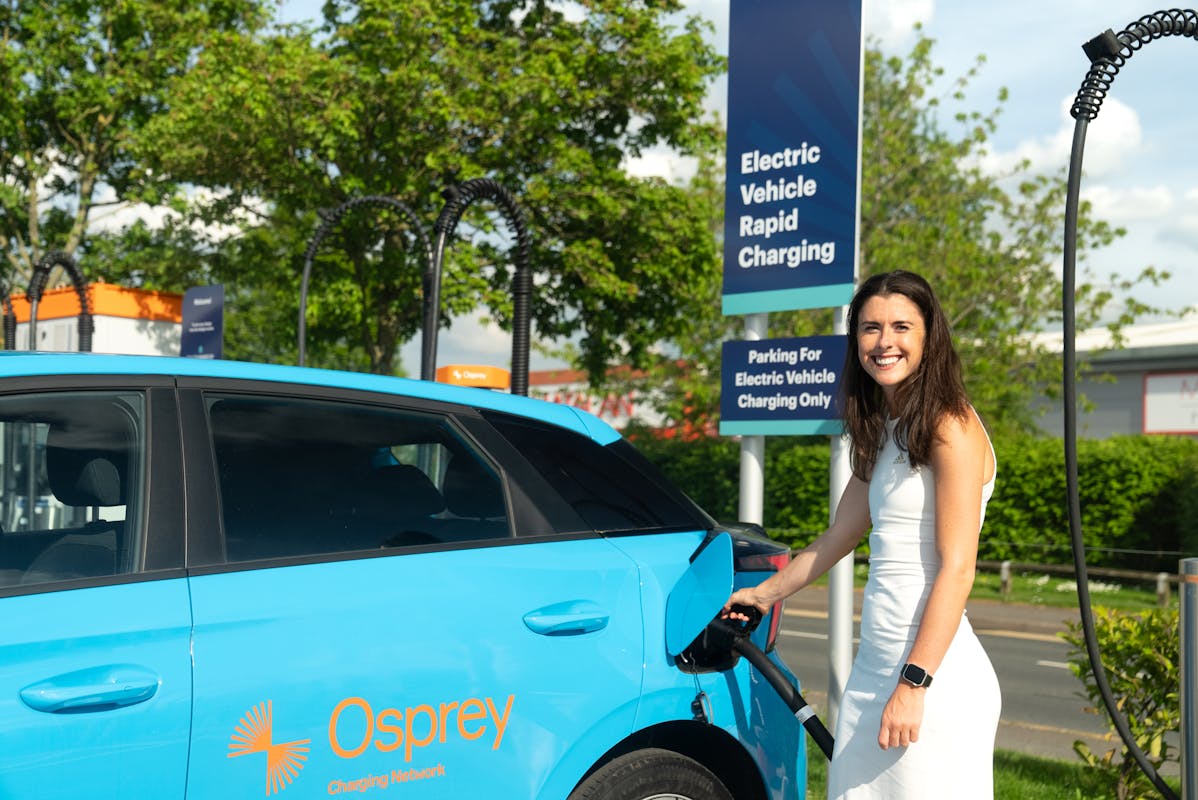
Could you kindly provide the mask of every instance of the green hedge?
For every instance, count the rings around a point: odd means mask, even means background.
[[[1175,572],[1178,558],[1198,554],[1198,439],[1158,436],[1123,436],[1078,442],[1079,491],[1088,564]],[[1039,563],[1069,563],[1071,556],[1066,499],[1063,442],[1057,439],[1027,437],[994,441],[1000,470],[995,494],[989,505],[979,555],[982,560],[1009,560]],[[800,547],[827,525],[829,439],[821,437],[766,437],[764,523],[773,536]],[[737,515],[740,445],[732,439],[665,440],[639,435],[635,444],[718,520],[734,520]]]

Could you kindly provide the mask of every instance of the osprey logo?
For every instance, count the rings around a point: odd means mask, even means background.
[[[271,795],[287,787],[303,767],[309,751],[310,738],[277,744],[273,743],[272,703],[268,700],[246,712],[230,739],[228,758],[232,758],[254,753],[266,753],[266,796]]]

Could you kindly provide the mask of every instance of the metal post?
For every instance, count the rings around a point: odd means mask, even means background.
[[[854,574],[854,559],[851,553],[830,568],[829,574],[829,601],[828,616],[829,650],[828,724],[835,731],[839,706],[851,670],[852,656]],[[829,475],[829,521],[834,518],[838,504],[851,475],[848,443],[843,436],[834,436],[831,440]],[[840,307],[834,311],[833,334],[844,335],[847,329],[847,307]]]
[[[1180,656],[1181,678],[1180,693],[1181,727],[1180,736],[1181,778],[1182,800],[1198,800],[1198,753],[1194,752],[1198,744],[1198,715],[1195,710],[1198,699],[1198,558],[1180,559],[1179,573],[1180,597]]]
[[[738,520],[762,525],[764,517],[763,504],[764,488],[764,436],[743,436],[741,440],[740,485],[738,508]],[[746,341],[757,341],[766,338],[768,329],[768,314],[761,313],[744,316],[745,337]]]

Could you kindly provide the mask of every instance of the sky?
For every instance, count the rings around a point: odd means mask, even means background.
[[[863,0],[863,34],[890,54],[905,55],[916,38],[912,28],[917,22],[935,43],[931,59],[951,79],[965,74],[981,55],[987,59],[970,85],[961,110],[993,111],[1002,88],[1009,92],[992,139],[988,162],[996,171],[1026,157],[1037,170],[1053,173],[1068,166],[1074,123],[1068,112],[1089,66],[1081,45],[1109,28],[1117,33],[1140,17],[1165,8],[1126,0]],[[1081,195],[1092,202],[1097,217],[1128,231],[1117,244],[1091,255],[1090,266],[1096,274],[1132,277],[1149,265],[1173,274],[1162,287],[1137,290],[1136,299],[1176,311],[1198,304],[1198,164],[1191,147],[1198,129],[1198,112],[1189,78],[1198,67],[1198,42],[1175,36],[1148,43],[1123,66],[1097,118],[1088,124]],[[509,335],[463,318],[439,335],[438,366],[451,363],[507,365],[510,354]],[[687,11],[712,21],[716,49],[727,54],[729,0],[687,0]],[[678,178],[687,166],[657,151],[628,166],[632,172]],[[284,0],[283,20],[312,19],[318,15],[321,0]],[[412,373],[419,371],[419,337],[403,349],[404,365]],[[722,113],[726,102],[726,82],[713,85],[708,106]],[[532,369],[553,365],[533,354]]]

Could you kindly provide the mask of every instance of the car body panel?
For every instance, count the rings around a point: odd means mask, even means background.
[[[191,714],[190,613],[186,579],[135,582],[3,598],[0,619],[0,797],[76,798],[82,796],[184,798]],[[141,699],[129,690],[132,681],[149,690]]]
[[[625,731],[631,729],[642,679],[641,615],[635,565],[605,540],[593,539],[404,555],[201,576],[191,579],[195,618],[195,683],[197,698],[189,798],[258,797],[266,775],[266,757],[232,758],[235,727],[252,708],[271,702],[276,741],[308,740],[308,748],[287,797],[317,797],[372,776],[377,783],[405,782],[410,797],[465,797],[478,793],[480,775],[495,797],[535,797],[545,774],[599,721]],[[565,622],[553,632],[535,632],[525,617],[556,612]],[[582,623],[570,628],[568,606],[583,607]]]
[[[156,387],[147,394],[150,461],[142,490],[154,524],[142,544],[161,568],[94,580],[0,590],[0,795],[226,798],[313,797],[397,787],[414,798],[519,797],[562,800],[609,755],[640,746],[704,746],[757,770],[767,800],[797,800],[804,795],[805,750],[802,732],[783,702],[744,660],[725,671],[683,671],[676,651],[714,615],[730,587],[760,580],[765,574],[736,574],[729,540],[703,515],[702,527],[601,530],[568,522],[542,504],[555,489],[481,408],[552,425],[602,446],[626,446],[613,428],[579,409],[483,390],[379,376],[282,366],[162,357],[0,353],[0,392],[53,391],[84,386]],[[445,418],[445,430],[488,462],[506,493],[509,536],[501,538],[310,552],[230,560],[216,447],[210,440],[207,396],[259,395]]]

